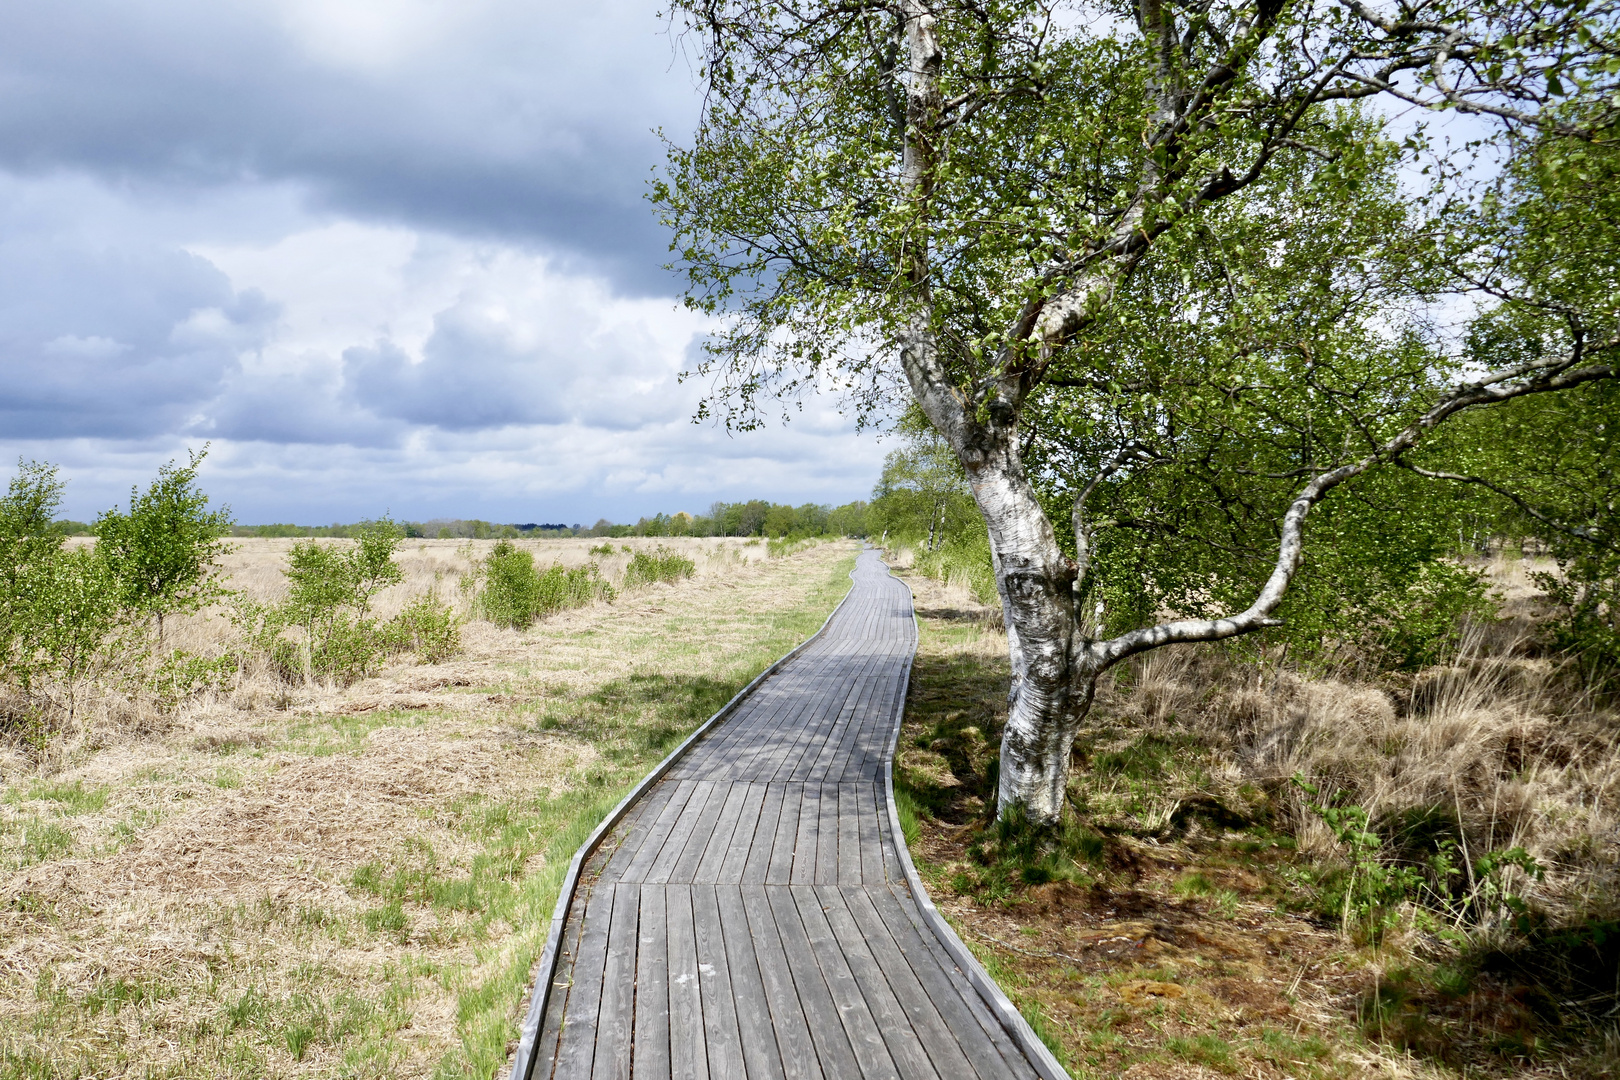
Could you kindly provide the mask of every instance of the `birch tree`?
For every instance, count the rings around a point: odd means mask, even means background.
[[[1252,594],[1229,610],[1097,634],[1081,615],[1090,569],[1086,499],[1145,450],[1126,446],[1069,481],[1074,548],[1066,552],[1032,482],[1030,409],[1049,389],[1091,389],[1129,407],[1153,387],[1117,383],[1088,346],[1152,253],[1192,235],[1214,210],[1288,169],[1310,170],[1313,182],[1351,192],[1360,179],[1367,120],[1350,104],[1376,95],[1571,139],[1591,139],[1614,125],[1615,4],[1421,1],[1379,7],[1353,0],[1139,0],[1134,5],[1023,0],[675,0],[709,97],[694,144],[671,147],[669,176],[655,185],[693,305],[726,318],[700,371],[716,380],[703,411],[742,428],[763,422],[775,404],[835,379],[863,411],[907,394],[959,459],[987,527],[1014,672],[1000,765],[999,811],[1053,824],[1061,815],[1072,739],[1102,672],[1137,653],[1171,644],[1228,638],[1269,626],[1302,561],[1306,517],[1330,492],[1416,448],[1432,430],[1471,409],[1613,377],[1612,346],[1557,349],[1440,385],[1420,384],[1384,409],[1369,397],[1348,442],[1328,460],[1304,465],[1272,534],[1271,568]]]

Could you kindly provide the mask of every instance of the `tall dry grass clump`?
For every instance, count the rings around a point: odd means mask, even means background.
[[[1351,857],[1344,838],[1323,814],[1323,808],[1360,807],[1379,842],[1382,860],[1420,872],[1432,899],[1453,901],[1453,910],[1487,924],[1514,916],[1512,904],[1485,910],[1480,860],[1520,848],[1528,858],[1498,871],[1504,880],[1494,885],[1555,919],[1620,915],[1620,714],[1583,686],[1572,666],[1538,654],[1530,622],[1522,618],[1468,628],[1450,661],[1399,681],[1370,682],[1335,676],[1310,677],[1277,663],[1258,664],[1213,647],[1149,653],[1121,674],[1099,699],[1099,709],[1133,737],[1189,738],[1213,752],[1217,768],[1206,778],[1213,796],[1242,803],[1245,791],[1266,793],[1278,829],[1293,835],[1304,853],[1329,861]]]

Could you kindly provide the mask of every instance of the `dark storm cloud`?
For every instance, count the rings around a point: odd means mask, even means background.
[[[5,377],[0,380],[0,425],[11,437],[36,438],[87,436],[130,438],[177,430],[204,403],[216,396],[237,365],[240,352],[255,345],[275,315],[274,307],[256,292],[235,293],[223,273],[204,260],[180,251],[129,250],[68,243],[60,236],[46,238],[12,234],[0,243],[0,355]]]
[[[81,1],[11,6],[0,19],[0,167],[23,172],[68,168],[150,184],[204,187],[252,179],[304,183],[316,203],[341,212],[561,249],[635,292],[667,292],[670,283],[660,269],[667,241],[642,198],[648,169],[662,159],[652,126],[684,124],[693,110],[684,65],[674,66],[652,4],[546,5],[499,3],[463,9],[437,39],[382,59],[344,57],[343,41],[312,40],[297,28],[303,5]]]

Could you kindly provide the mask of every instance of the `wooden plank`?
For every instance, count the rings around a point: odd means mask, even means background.
[[[725,945],[725,958],[735,1006],[736,1021],[740,1031],[743,1057],[749,1080],[785,1080],[783,1056],[767,998],[739,886],[716,886],[715,892]]]
[[[671,1058],[667,904],[666,889],[656,886],[642,886],[640,890],[640,908],[637,957],[634,988],[633,1076],[672,1076]]]
[[[790,882],[797,855],[797,838],[801,813],[803,808],[804,788],[802,784],[785,783],[780,786],[783,792],[782,808],[770,841],[770,851],[764,881],[770,884],[786,884]]]
[[[835,787],[838,810],[838,844],[837,881],[847,884],[860,884],[862,880],[862,856],[860,823],[863,810],[867,809],[860,801],[860,785],[841,783]]]
[[[773,886],[762,889],[762,900],[770,907],[775,940],[792,979],[822,1073],[834,1080],[857,1077],[861,1072],[849,1034],[812,949],[790,887]],[[758,903],[745,889],[751,920]]]
[[[703,1029],[707,1048],[709,1073],[713,1080],[729,1080],[747,1075],[745,1068],[734,994],[715,888],[711,886],[691,886],[695,946],[701,992]]]
[[[682,884],[665,887],[667,931],[670,1073],[671,1080],[709,1080],[709,1064],[705,1033],[706,1025],[700,983],[699,958],[694,928],[692,889]]]
[[[780,893],[791,909],[792,902],[784,886],[755,886],[742,886],[736,902],[747,923],[786,1080],[825,1080],[812,1022],[833,1023],[829,1034],[840,1042],[845,1042],[842,1030],[831,1013],[830,998],[823,1013],[812,1017],[811,1006],[820,1002],[818,998],[801,994],[801,983],[813,987],[808,976],[816,974],[813,969],[797,975],[791,968],[784,946],[784,931],[777,923],[769,894]],[[854,1075],[852,1069],[844,1071],[830,1070],[825,1074],[835,1080]],[[852,1055],[845,1054],[852,1067]]]
[[[714,820],[718,816],[728,784],[700,780],[665,843],[662,851],[646,873],[645,881],[652,883],[667,883],[674,879],[676,868],[695,844],[697,850],[691,853],[691,862],[695,864],[707,842]]]
[[[820,899],[812,887],[790,887],[787,891],[800,917],[800,924],[814,964],[821,975],[857,1061],[861,1076],[867,1080],[891,1080],[899,1075],[912,1080],[934,1075],[931,1065],[918,1050],[922,1072],[904,1073],[898,1069],[886,1046],[873,1009],[865,997],[828,922]],[[893,1012],[900,1013],[898,1004],[892,1004]],[[779,923],[787,922],[785,917],[779,917]],[[795,951],[789,946],[790,959]]]
[[[886,882],[885,866],[882,847],[883,837],[879,824],[880,815],[887,817],[887,806],[883,792],[878,786],[870,782],[864,782],[857,787],[858,797],[857,817],[859,834],[858,839],[860,854],[860,879],[863,884],[882,884]]]
[[[829,733],[829,737],[816,756],[801,766],[800,773],[806,781],[815,782],[838,778],[844,762],[865,718],[872,678],[882,663],[877,656],[869,654],[849,674],[845,685],[841,690],[842,703],[837,731]]]
[[[1039,1080],[1034,1067],[993,1016],[971,984],[941,948],[931,929],[922,925],[922,917],[902,885],[896,889],[869,889],[866,893],[914,970],[931,972],[922,982],[949,983],[957,989],[957,994],[941,994],[933,999],[945,1021],[960,1036],[963,1050],[983,1077],[1007,1075]],[[976,1022],[984,1040],[968,1037]]]
[[[735,884],[741,881],[766,801],[769,789],[764,784],[749,784],[745,786],[745,800],[728,843],[718,870],[699,879],[711,883]]]
[[[596,1034],[615,889],[612,885],[592,889],[585,907],[567,1007],[560,1035],[556,1069],[556,1076],[585,1079],[591,1076],[595,1055]]]
[[[818,833],[821,817],[821,788],[819,784],[807,784],[797,785],[802,793],[799,805],[796,837],[792,845],[793,859],[791,884],[814,884],[816,872]]]
[[[582,919],[575,916],[581,905],[576,901],[570,908],[559,944],[558,963],[552,975],[552,986],[546,1014],[537,1040],[535,1058],[531,1076],[537,1078],[550,1078],[553,1074],[559,1048],[559,1040],[572,982],[572,972],[577,951]]]
[[[965,982],[965,977],[929,927],[925,923],[903,880],[886,890],[893,898],[893,909],[878,905],[885,920],[899,926],[897,919],[903,917],[922,946],[954,983],[961,987],[961,999],[1001,1056],[1013,1075],[1038,1079],[1038,1074],[1024,1054],[970,983]],[[873,897],[881,898],[882,893],[872,889]],[[891,916],[890,910],[898,911],[900,916]]]
[[[750,800],[752,785],[740,781],[727,784],[726,798],[709,834],[700,859],[688,872],[683,866],[676,879],[685,882],[700,881],[714,883],[730,849],[732,837],[742,816],[743,807]]]
[[[676,789],[674,784],[663,782],[650,789],[620,825],[618,831],[623,834],[610,853],[607,865],[603,867],[597,881],[612,883],[617,881],[622,870],[628,866]]]
[[[793,671],[783,684],[786,692],[770,713],[759,716],[748,751],[739,755],[734,767],[736,778],[759,782],[769,782],[775,779],[783,759],[793,753],[793,745],[806,725],[806,718],[818,705],[812,680],[806,680],[804,669],[796,663]]]
[[[817,832],[816,867],[814,880],[818,884],[837,884],[839,879],[840,803],[838,785],[831,783],[824,783],[819,786],[820,795],[819,808],[820,817]]]
[[[640,885],[620,883],[611,887],[615,894],[608,938],[597,1024],[594,1065],[591,1074],[594,1080],[629,1080],[631,1071],[632,1043],[639,938]]]
[[[767,785],[766,795],[750,843],[749,850],[740,877],[741,882],[760,883],[765,881],[774,837],[784,804],[785,791],[783,785]]]
[[[927,1053],[943,1076],[962,1078],[979,1074],[970,1063],[959,1041],[940,1012],[936,1000],[958,995],[959,991],[935,971],[914,969],[889,932],[875,908],[867,889],[843,886],[840,890],[845,898],[850,914],[908,1016]],[[990,1080],[998,1074],[992,1073],[983,1080]]]
[[[818,902],[813,905],[827,925],[832,944],[847,967],[899,1076],[904,1080],[937,1080],[941,1076],[922,1044],[903,1002],[899,999],[851,913],[843,890],[836,886],[819,886],[809,893]],[[801,902],[807,930],[811,928],[816,912]],[[836,959],[818,947],[817,954],[825,967]],[[953,1080],[958,1078],[946,1073]]]
[[[678,822],[687,801],[698,785],[692,779],[675,782],[675,790],[649,829],[645,839],[627,865],[620,871],[619,880],[638,882],[644,880],[646,874],[662,850],[664,843]]]

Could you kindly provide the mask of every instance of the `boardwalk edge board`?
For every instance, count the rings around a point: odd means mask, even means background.
[[[1071,1080],[1070,1076],[1000,987],[977,960],[934,905],[914,866],[904,836],[894,795],[894,764],[902,727],[912,665],[907,665],[901,686],[885,769],[885,787],[891,834],[902,871],[923,919],[1003,1027],[1013,1038],[1043,1080]],[[909,584],[893,572],[891,576],[911,591]],[[913,593],[913,617],[915,622],[915,606]]]
[[[821,637],[845,603],[854,593],[854,569],[850,570],[851,588],[818,630],[765,669],[649,772],[610,812],[574,854],[561,888],[535,976],[528,1012],[521,1028],[510,1080],[530,1080],[535,1062],[536,1045],[550,997],[569,909],[574,900],[585,861],[647,791],[657,784],[702,737],[734,711],[759,685]],[[891,821],[894,815],[891,777],[889,798]],[[916,889],[915,874],[906,858],[905,865]],[[931,912],[933,907],[927,904],[924,911]],[[1047,1080],[1068,1080],[1066,1076]]]

